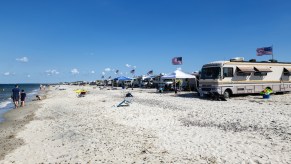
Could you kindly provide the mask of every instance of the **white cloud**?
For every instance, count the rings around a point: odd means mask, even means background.
[[[27,75],[28,78],[32,77],[30,76],[32,75]]]
[[[132,66],[128,64],[124,65],[129,68]]]
[[[9,76],[10,74],[10,72],[5,72],[4,74],[5,76]]]
[[[105,75],[105,72],[102,72],[102,75]]]
[[[79,74],[79,73],[78,69],[75,68],[71,70],[71,73],[74,75]]]
[[[111,69],[109,68],[105,68],[105,71],[109,72]]]
[[[20,62],[24,62],[25,63],[29,61],[27,57],[24,57],[20,58],[15,59]]]
[[[179,67],[176,69],[181,71],[182,69],[183,68]]]
[[[90,72],[93,74],[96,72],[93,70]]]
[[[50,69],[46,71],[47,75],[49,76],[54,75],[58,75],[60,73],[56,70],[54,69]]]

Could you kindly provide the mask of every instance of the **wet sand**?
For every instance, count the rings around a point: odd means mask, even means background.
[[[0,148],[1,146],[0,153],[0,160],[3,160],[5,155],[6,155],[18,147],[24,144],[24,140],[20,138],[16,138],[17,133],[25,129],[25,125],[30,122],[33,118],[34,116],[34,112],[38,109],[39,105],[38,106],[36,102],[30,102],[24,107],[22,107],[8,111],[4,116],[5,121],[1,123],[0,124]]]

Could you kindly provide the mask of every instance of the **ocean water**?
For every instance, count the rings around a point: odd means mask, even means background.
[[[14,108],[14,105],[11,98],[12,92],[13,87],[14,89],[15,84],[0,84],[0,122],[4,121],[3,116],[4,113]],[[35,96],[39,91],[40,84],[18,84],[20,90],[24,90],[27,96],[26,97],[26,102],[28,102],[35,98]]]

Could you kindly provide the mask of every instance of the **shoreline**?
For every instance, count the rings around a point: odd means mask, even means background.
[[[18,133],[25,129],[25,125],[27,124],[34,119],[35,113],[39,108],[40,106],[39,101],[30,101],[29,103],[28,101],[24,107],[20,107],[16,109],[10,109],[6,112],[3,115],[4,120],[0,123],[0,147],[3,149],[0,149],[0,161],[4,159],[6,155],[24,144],[24,140],[16,137]],[[48,93],[37,93],[44,96]]]
[[[12,93],[11,90],[13,89],[14,85],[15,84],[0,84],[2,88],[6,90],[0,93],[1,97],[0,106],[0,123],[5,121],[4,115],[11,110],[15,110],[13,101],[11,98]],[[34,98],[35,100],[35,95],[45,93],[38,89],[39,84],[32,84],[28,83],[26,84],[19,84],[20,90],[24,89],[26,94],[26,99],[25,104],[26,104],[30,103]],[[19,98],[19,107],[21,103],[20,99]]]

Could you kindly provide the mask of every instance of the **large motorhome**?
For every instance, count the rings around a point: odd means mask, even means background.
[[[273,93],[280,92],[284,93],[285,92],[291,91],[291,63],[283,62],[277,62],[274,60],[258,62],[254,60],[246,61],[242,58],[235,58],[228,61],[218,61],[203,65],[201,72],[201,75],[199,83],[199,89],[200,93],[204,94],[217,93],[224,96],[225,98],[229,98],[231,95],[240,94],[250,94],[259,93],[266,88],[271,88],[273,91]]]

